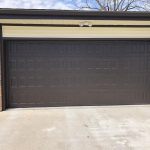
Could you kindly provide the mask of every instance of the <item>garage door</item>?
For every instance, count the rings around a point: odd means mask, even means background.
[[[133,40],[127,41],[119,40],[121,41],[113,40],[71,40],[64,40],[11,40],[5,41],[6,58],[7,76],[7,103],[8,107],[56,106],[100,105],[111,105],[134,104],[143,104],[150,103],[150,41],[145,41]]]

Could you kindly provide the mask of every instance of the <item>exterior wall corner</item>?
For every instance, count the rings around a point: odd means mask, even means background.
[[[2,62],[1,64],[2,60],[2,50],[3,46],[2,37],[2,25],[0,25],[0,111],[2,111],[2,104],[3,106],[2,101],[2,79],[1,70],[2,68],[1,66]]]

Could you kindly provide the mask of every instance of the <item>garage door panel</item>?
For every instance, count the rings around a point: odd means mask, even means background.
[[[14,100],[11,100],[11,104],[14,105],[14,104],[19,105],[23,103],[24,103],[24,107],[29,106],[34,104],[34,106],[38,106],[37,104],[41,103],[41,106],[54,106],[54,103],[56,107],[57,106],[61,103],[62,105],[59,106],[63,106],[82,105],[108,105],[127,104],[132,104],[130,100],[135,101],[134,104],[143,104],[143,101],[140,100],[144,98],[144,93],[145,91],[138,90],[135,91],[131,89],[127,90],[115,90],[115,89],[110,91],[106,88],[99,90],[92,89],[92,90],[87,89],[86,91],[78,91],[78,89],[74,89],[72,90],[68,89],[59,91],[59,89],[57,89],[57,91],[50,90],[52,91],[33,90],[32,88],[28,88],[33,91],[32,92],[28,91],[24,92],[24,90],[22,91],[21,90],[15,93],[14,91],[13,91],[15,95],[17,95]],[[35,100],[35,93],[37,98]],[[21,95],[20,92],[22,92],[23,93]],[[47,99],[49,99],[48,103],[47,100]],[[12,95],[12,99],[14,98]],[[111,102],[110,100],[111,98]],[[46,100],[46,104],[45,102]],[[121,100],[121,104],[120,102]]]
[[[9,107],[21,107],[44,106],[61,106],[84,105],[100,105],[133,104],[142,104],[150,102],[150,82],[149,78],[150,72],[150,41],[141,41],[127,40],[123,41],[111,40],[62,40],[49,40],[45,41],[27,40],[10,40],[5,42],[5,48],[7,52],[7,72],[8,76],[7,81],[8,85],[8,101]]]

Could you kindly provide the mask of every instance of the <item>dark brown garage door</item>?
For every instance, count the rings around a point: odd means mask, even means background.
[[[5,49],[7,53],[7,99],[8,107],[20,107],[43,106],[61,106],[84,105],[100,105],[133,104],[141,104],[150,103],[150,41],[139,41],[130,40],[132,41],[102,40],[49,40],[45,41],[35,40],[10,40],[5,42]]]

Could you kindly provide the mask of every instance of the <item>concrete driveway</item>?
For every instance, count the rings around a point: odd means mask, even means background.
[[[97,107],[75,107],[53,108],[46,108],[24,109],[11,109],[0,113],[0,150],[142,150],[150,150],[150,106],[148,105],[146,106],[127,106]]]

